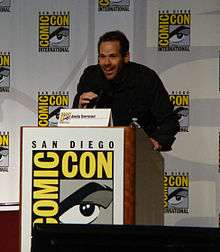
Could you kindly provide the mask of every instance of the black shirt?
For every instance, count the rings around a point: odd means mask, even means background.
[[[80,79],[77,89],[77,93],[74,99],[73,106],[78,108],[79,98],[82,93],[91,91],[99,95],[97,102],[96,107],[101,108],[111,108],[112,113],[113,123],[116,126],[126,126],[132,123],[132,118],[137,118],[138,122],[148,135],[158,141],[162,146],[162,150],[170,150],[175,138],[176,133],[179,131],[179,124],[177,116],[174,112],[173,107],[169,99],[168,93],[158,75],[151,69],[143,65],[132,62],[125,65],[119,75],[113,80],[107,80],[104,75],[99,65],[93,65],[86,68]]]

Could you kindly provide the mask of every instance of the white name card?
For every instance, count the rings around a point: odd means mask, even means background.
[[[112,122],[111,109],[97,109],[91,108],[93,109],[62,109],[61,108],[58,122],[58,126],[112,126]]]

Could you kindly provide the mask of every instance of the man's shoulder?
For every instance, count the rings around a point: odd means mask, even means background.
[[[137,63],[138,62],[133,62],[131,61],[129,65],[130,65],[130,70],[135,72],[137,73],[150,75],[153,76],[158,74],[151,68],[143,64]]]
[[[163,84],[159,76],[156,71],[149,67],[145,65],[138,63],[134,62],[130,62],[130,68],[128,71],[128,78],[132,79],[135,83],[138,83],[138,85],[135,84],[138,89],[142,89],[141,88],[145,89],[154,90]]]
[[[101,70],[99,66],[100,65],[90,65],[86,67],[83,72],[83,78],[85,78],[91,80],[99,80],[101,78],[102,80],[102,75]]]
[[[100,68],[98,64],[94,65],[90,65],[85,68],[84,72],[88,73],[92,72],[93,73],[101,71],[100,70]]]

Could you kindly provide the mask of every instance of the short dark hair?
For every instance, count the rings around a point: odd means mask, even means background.
[[[129,42],[127,38],[124,33],[118,30],[114,31],[110,31],[105,33],[99,38],[98,45],[98,52],[99,54],[100,45],[102,42],[113,41],[119,41],[120,45],[120,52],[123,57],[129,52]]]

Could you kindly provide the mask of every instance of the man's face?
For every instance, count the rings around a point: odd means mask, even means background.
[[[108,80],[112,80],[113,79],[117,76],[121,69],[122,69],[123,65],[129,61],[129,53],[124,57],[123,58],[120,52],[120,45],[119,41],[105,41],[107,42],[103,42],[100,44],[99,53],[99,64],[105,76]]]

